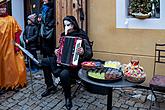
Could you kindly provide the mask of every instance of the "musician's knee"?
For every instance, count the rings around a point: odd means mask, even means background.
[[[63,80],[68,80],[70,76],[69,73],[69,71],[65,69],[60,73],[60,78],[61,82]]]

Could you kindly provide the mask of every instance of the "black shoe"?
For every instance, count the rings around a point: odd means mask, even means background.
[[[49,87],[48,87],[45,92],[40,95],[43,97],[45,97],[51,94],[52,94],[56,93],[57,89],[57,87],[53,86]]]
[[[72,103],[71,98],[67,98],[66,100],[65,98],[65,105],[67,109],[67,110],[71,110],[72,106]]]

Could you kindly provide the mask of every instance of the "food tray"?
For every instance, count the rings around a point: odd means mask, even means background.
[[[106,83],[110,83],[120,81],[122,78],[122,76],[116,79],[107,80],[94,78],[88,75],[87,75],[89,79],[90,79],[97,82]]]
[[[118,81],[122,79],[123,75],[117,77],[113,79],[113,78],[112,79],[99,79],[99,78],[96,78],[89,75],[90,74],[89,71],[95,71],[95,70],[99,70],[100,71],[100,70],[104,70],[104,69],[110,69],[110,68],[108,68],[106,67],[106,68],[105,67],[104,68],[94,68],[94,69],[90,69],[90,70],[88,70],[87,75],[89,79],[90,79],[97,82],[110,83],[110,82],[115,82]],[[111,69],[116,70],[120,72],[122,71],[112,68]],[[106,77],[106,76],[102,76],[102,77]],[[122,74],[122,73],[121,73]],[[101,76],[100,77],[101,77]]]

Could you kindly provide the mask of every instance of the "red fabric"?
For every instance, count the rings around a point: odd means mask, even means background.
[[[16,34],[15,32],[15,42],[19,44],[20,44],[20,38],[21,32],[17,32]],[[17,47],[15,47],[15,52],[18,52],[19,50],[19,48]]]

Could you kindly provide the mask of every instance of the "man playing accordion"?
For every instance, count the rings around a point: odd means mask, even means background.
[[[47,86],[47,88],[45,92],[40,95],[43,97],[44,97],[56,92],[57,87],[53,84],[52,73],[55,77],[59,77],[61,82],[62,87],[64,91],[65,101],[65,105],[68,110],[70,110],[72,106],[71,95],[71,79],[77,79],[78,77],[78,72],[81,67],[81,62],[86,61],[91,59],[93,55],[92,48],[90,44],[89,39],[87,35],[83,30],[79,28],[78,24],[74,16],[66,16],[63,20],[64,30],[65,30],[61,35],[61,37],[59,41],[60,45],[62,42],[62,40],[64,36],[71,37],[77,37],[81,39],[82,39],[82,41],[81,46],[76,49],[76,54],[80,55],[79,56],[79,58],[77,66],[67,65],[66,65],[62,63],[57,65],[57,60],[60,56],[59,52],[61,52],[61,47],[57,48],[55,51],[56,56],[54,57],[44,58],[41,63],[43,67],[43,70],[45,79],[45,83]],[[69,49],[70,46],[65,48],[65,50]],[[63,57],[67,57],[68,55],[63,55]],[[66,42],[63,42],[64,44],[65,46]],[[66,54],[66,52],[64,53]]]

